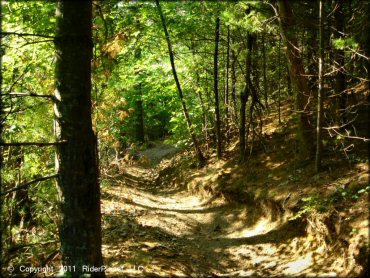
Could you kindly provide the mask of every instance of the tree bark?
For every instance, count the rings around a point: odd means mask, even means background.
[[[180,100],[182,105],[183,111],[187,124],[194,146],[199,163],[203,165],[205,158],[202,153],[200,148],[200,144],[198,142],[190,117],[184,97],[182,89],[178,78],[176,69],[174,61],[174,57],[171,43],[164,16],[160,5],[159,0],[156,0],[156,5],[161,19],[162,25],[164,31],[169,53],[172,71],[177,88]]]
[[[92,1],[59,1],[57,11],[57,37],[55,44],[57,57],[55,70],[56,84],[55,96],[56,100],[55,107],[55,133],[58,141],[67,141],[67,143],[57,146],[56,164],[59,176],[58,182],[60,197],[61,222],[59,228],[61,247],[62,264],[68,268],[74,278],[90,272],[83,270],[83,266],[93,266],[97,267],[102,266],[100,192],[98,176],[97,140],[92,128],[91,109],[91,64],[93,43],[92,38]],[[104,270],[93,272],[90,277],[104,277]]]
[[[279,126],[281,123],[281,37],[279,34],[278,49],[278,120]],[[289,77],[288,78],[289,80]]]
[[[296,108],[298,111],[298,130],[297,134],[300,145],[299,152],[301,160],[304,160],[312,157],[313,149],[312,147],[313,137],[312,129],[310,123],[309,111],[308,111],[310,100],[310,91],[308,87],[307,80],[305,77],[305,71],[300,51],[298,47],[297,40],[293,32],[294,28],[296,28],[293,13],[288,0],[277,0],[280,30],[283,42],[286,48],[286,54],[288,61],[290,76],[291,76],[296,88]]]
[[[138,78],[137,84],[134,86],[135,106],[136,104],[135,115],[135,140],[141,143],[144,143],[145,139],[144,116],[143,104],[142,93],[142,77],[143,73],[140,69],[135,71],[135,73]],[[138,47],[135,51],[135,59],[139,60],[141,57],[141,52],[142,52],[140,47]],[[141,28],[140,22],[136,22],[140,27],[138,28]]]
[[[366,90],[367,88],[368,103],[370,103],[370,3],[367,3],[366,14],[367,14],[367,18],[366,25],[367,23],[366,30],[367,28],[366,35],[365,50],[367,58],[366,65],[367,73]],[[369,107],[368,110],[370,111]]]
[[[220,20],[217,16],[216,21],[215,39],[214,60],[214,91],[215,105],[216,127],[217,149],[217,158],[221,160],[222,152],[222,146],[221,127],[220,110],[219,106],[219,102],[218,81],[218,49],[219,45],[220,27]]]
[[[366,25],[367,25],[365,30],[367,30],[366,33],[367,34],[365,38],[365,52],[368,59],[364,62],[367,64],[365,64],[367,72],[367,79],[366,83],[367,95],[367,103],[370,103],[370,3],[367,3],[366,12],[367,19],[366,21]],[[370,141],[368,141],[367,146],[368,155],[370,155]],[[369,139],[370,137],[370,128],[368,124],[367,129],[367,135]],[[367,108],[368,119],[370,119],[370,109],[368,105]],[[368,174],[370,174],[370,162],[368,162]]]
[[[217,141],[215,129],[215,120],[213,116],[207,113],[208,120],[209,126],[208,131],[209,129],[208,136],[209,137],[213,148],[216,146],[217,146]],[[212,98],[211,100],[212,94],[212,90],[209,90],[210,86],[209,85],[208,73],[206,71],[205,76],[205,96],[207,101],[205,102],[206,106],[205,104],[206,111],[211,111],[211,105],[213,105]]]
[[[288,94],[289,96],[293,96],[292,83],[292,79],[289,68],[287,64],[285,64],[285,73],[286,81],[288,92]]]
[[[203,129],[206,143],[208,140],[208,119],[207,110],[205,106],[202,94],[202,90],[200,88],[199,90],[200,84],[200,76],[198,72],[196,73],[197,85],[197,91],[199,100],[201,105],[203,122]]]
[[[236,70],[235,66],[237,61],[237,57],[234,50],[232,50],[231,53],[231,57],[232,61],[231,66],[231,95],[233,103],[233,110],[234,122],[237,123],[238,123],[237,101],[236,92],[237,77],[236,76]]]
[[[345,91],[346,87],[345,74],[345,54],[344,50],[339,49],[335,49],[334,60],[336,71],[334,91],[336,96],[336,121],[339,126],[346,121],[344,112],[346,107],[346,96]],[[338,8],[334,14],[335,22],[337,33],[334,37],[340,38],[344,38],[344,22],[343,1],[339,0],[335,0],[335,4]]]
[[[324,76],[323,71],[324,61],[324,53],[323,34],[324,30],[323,21],[323,0],[319,0],[319,51],[318,78],[319,82],[318,87],[317,113],[316,139],[316,146],[315,169],[317,174],[321,170],[322,150],[323,146],[322,145],[322,128],[323,106],[323,80]]]
[[[4,118],[3,103],[3,96],[2,85],[3,84],[2,65],[3,48],[2,39],[2,22],[3,18],[2,9],[2,0],[0,0],[0,143],[4,142],[3,141],[3,125],[4,121],[3,116]],[[2,237],[4,228],[3,225],[3,216],[2,218],[3,212],[3,202],[0,198],[0,270],[2,269],[3,263],[3,241]],[[0,146],[0,197],[3,191],[2,184],[2,180],[3,158],[3,148],[4,147]],[[2,275],[0,272],[0,277],[2,277]]]
[[[240,162],[244,162],[246,155],[246,104],[248,100],[249,94],[248,88],[246,85],[245,88],[240,94],[240,117],[239,134],[239,138],[240,158]]]
[[[266,34],[264,32],[262,35],[262,49],[263,67],[263,86],[264,90],[265,106],[267,110],[268,108],[268,93],[267,78],[267,74],[266,57],[266,47],[265,38]]]
[[[227,36],[227,50],[226,67],[225,86],[225,123],[226,139],[228,139],[230,134],[230,130],[229,125],[230,119],[229,112],[230,114],[229,103],[230,103],[229,98],[229,78],[230,58],[230,26],[228,26],[227,31],[228,29]]]
[[[138,92],[136,103],[136,140],[139,142],[144,143],[145,139],[144,120],[144,113],[142,95],[142,84],[140,83],[137,88]]]
[[[251,72],[252,52],[252,48],[254,37],[250,32],[248,32],[247,39],[247,48],[246,67],[245,86],[244,90],[240,94],[240,117],[239,134],[240,162],[244,162],[246,157],[247,140],[246,135],[246,106],[250,93],[250,76]]]

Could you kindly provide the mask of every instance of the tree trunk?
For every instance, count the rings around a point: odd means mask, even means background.
[[[3,83],[2,66],[3,47],[2,40],[2,21],[3,17],[2,10],[2,0],[0,0],[0,143],[4,142],[3,141],[3,136],[2,138],[3,132],[4,117],[3,104],[3,98],[2,83]],[[3,212],[3,202],[0,198],[0,270],[2,269],[3,263],[3,242],[2,238],[4,228],[3,225],[3,216],[2,218]],[[0,145],[0,197],[3,190],[2,185],[2,179],[3,157],[3,151],[4,147]],[[0,272],[0,277],[2,277],[2,275]]]
[[[301,160],[304,160],[312,156],[313,148],[312,149],[313,136],[312,129],[310,125],[309,113],[308,109],[310,101],[310,91],[308,87],[307,80],[305,77],[305,72],[300,51],[297,44],[297,39],[294,34],[295,22],[293,14],[288,0],[277,0],[278,12],[281,35],[286,48],[286,54],[288,61],[290,76],[291,76],[296,88],[296,108],[298,111],[298,139],[300,144],[299,151]]]
[[[279,126],[281,123],[281,37],[279,34],[278,49],[278,120]],[[288,78],[289,80],[289,75]]]
[[[182,105],[183,111],[187,124],[194,146],[199,163],[202,164],[204,163],[205,159],[201,151],[200,146],[197,139],[190,117],[183,94],[183,92],[178,78],[176,69],[174,61],[174,57],[172,49],[172,45],[170,39],[165,20],[159,1],[160,0],[156,0],[156,5],[161,19],[163,30],[164,28],[165,38],[167,43],[170,59],[172,71],[177,88],[180,100]]]
[[[291,75],[290,72],[289,67],[286,63],[285,65],[286,81],[288,91],[288,95],[291,96],[293,96],[292,83]]]
[[[138,86],[138,92],[136,103],[136,140],[139,142],[144,143],[145,139],[144,120],[143,100],[142,99],[142,86],[141,82]]]
[[[268,108],[268,92],[267,81],[267,77],[266,70],[267,72],[266,61],[266,52],[265,33],[263,33],[262,36],[262,46],[263,70],[263,84],[264,90],[265,106],[267,110]]]
[[[201,87],[201,83],[200,85],[201,80],[199,72],[196,69],[195,73],[196,77],[196,90],[199,100],[199,101],[201,105],[203,122],[202,120],[202,130],[204,133],[205,140],[208,151],[208,113],[206,113],[210,110],[208,108],[207,110],[204,102]],[[194,39],[194,37],[192,37],[191,47],[192,49],[192,54],[194,61],[196,58],[196,43]],[[207,73],[205,73],[206,75],[206,91],[208,90]]]
[[[214,57],[214,91],[215,105],[216,127],[217,149],[217,158],[221,160],[222,151],[221,147],[222,147],[221,126],[220,113],[219,102],[218,81],[218,48],[219,44],[220,28],[220,20],[218,16],[216,19],[215,44]]]
[[[344,50],[339,49],[335,49],[334,60],[335,58],[334,64],[335,62],[336,71],[334,91],[336,96],[336,116],[335,114],[336,121],[339,126],[346,121],[344,112],[346,107],[346,96],[345,91],[346,87],[345,74],[345,54]],[[344,38],[344,20],[343,5],[343,1],[336,0],[335,4],[338,8],[334,14],[335,22],[337,33],[335,36],[337,38]]]
[[[315,58],[319,55],[317,50],[318,36],[317,32],[311,28],[306,27],[304,31],[303,31],[301,52],[302,62],[305,66],[306,72],[307,77],[306,78],[309,91],[313,92],[317,91],[318,86],[317,66],[317,62]],[[313,14],[318,12],[318,10],[313,8],[309,13],[310,18],[317,18],[317,14]]]
[[[101,240],[101,226],[100,193],[98,178],[97,140],[92,128],[91,109],[91,64],[93,43],[92,38],[92,2],[86,1],[59,1],[57,11],[57,38],[55,44],[57,57],[55,75],[56,79],[55,104],[55,132],[58,141],[66,140],[67,144],[57,145],[57,153],[56,162],[59,175],[58,184],[60,191],[61,222],[59,228],[61,247],[62,264],[68,267],[74,278],[90,272],[83,270],[83,266],[94,266],[98,267],[102,265]],[[93,272],[90,277],[101,277],[105,275],[103,271]]]
[[[366,29],[368,31],[365,31],[366,35],[365,48],[366,55],[368,59],[367,60],[365,63],[366,63],[367,75],[366,87],[367,91],[368,103],[370,103],[370,3],[367,3],[366,14],[367,14]],[[368,110],[370,110],[369,107],[368,105]]]
[[[143,103],[142,94],[142,81],[141,83],[143,73],[142,70],[138,69],[140,70],[135,70],[135,74],[138,78],[137,84],[134,86],[135,102],[136,109],[135,110],[135,140],[141,143],[144,143],[145,139],[144,118]],[[135,51],[135,59],[140,60],[142,51],[140,47],[138,47]],[[141,27],[140,23],[138,20],[137,24]]]
[[[250,93],[250,82],[251,66],[252,48],[254,36],[250,33],[248,33],[247,38],[247,48],[246,67],[245,86],[244,90],[240,94],[240,117],[239,134],[240,162],[244,162],[246,157],[247,138],[246,137],[246,106]]]
[[[367,3],[366,11],[366,15],[367,17],[365,30],[366,34],[365,41],[365,51],[366,55],[368,58],[366,62],[367,78],[366,86],[367,92],[367,103],[370,103],[370,52],[370,3]],[[367,135],[369,139],[370,137],[370,128],[368,123],[367,128]],[[370,141],[369,140],[367,144],[368,150],[367,149],[368,156],[370,153]],[[368,119],[370,119],[370,109],[367,105]],[[370,174],[370,167],[369,161],[368,166],[368,174]]]
[[[231,66],[231,95],[233,103],[233,110],[234,122],[237,123],[238,123],[237,101],[236,92],[236,85],[237,81],[235,65],[236,65],[237,59],[237,58],[233,49],[231,52],[231,57],[232,61]]]
[[[239,134],[240,162],[244,162],[246,155],[246,104],[248,100],[249,93],[247,85],[246,85],[244,90],[240,93],[240,117]]]
[[[215,120],[213,116],[207,113],[208,120],[209,124],[209,131],[208,136],[210,139],[213,149],[216,145],[217,147],[217,141],[215,129]],[[207,101],[205,102],[206,106],[205,105],[206,111],[211,111],[211,105],[213,105],[213,103],[211,97],[212,97],[211,94],[212,94],[209,89],[210,86],[209,85],[208,73],[206,71],[205,76],[206,81],[205,88],[205,94]]]
[[[229,121],[230,123],[229,108],[229,78],[230,58],[230,26],[228,26],[227,39],[227,54],[226,67],[225,86],[225,123],[226,139],[228,139],[230,134]]]
[[[200,76],[198,72],[196,73],[197,87],[198,97],[201,105],[203,122],[203,129],[206,143],[208,140],[208,119],[207,110],[205,106],[202,94],[202,90],[199,89],[200,85]]]
[[[32,203],[28,193],[28,188],[24,188],[13,192],[12,201],[14,205],[14,211],[11,216],[10,224],[12,227],[20,225],[20,224],[29,222],[32,219],[31,208]],[[21,168],[24,161],[24,155],[22,147],[14,147],[14,152],[11,153],[14,158],[14,163],[11,168],[18,169],[17,178],[13,186],[16,187],[21,184]]]
[[[323,106],[323,80],[324,76],[323,72],[324,60],[323,62],[324,56],[323,33],[324,32],[323,19],[323,0],[319,0],[319,51],[318,78],[319,82],[318,87],[317,113],[316,140],[317,145],[316,146],[315,169],[317,174],[321,170],[322,150],[322,128]]]

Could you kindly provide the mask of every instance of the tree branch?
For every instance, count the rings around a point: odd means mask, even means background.
[[[39,178],[29,182],[22,184],[11,189],[3,192],[0,195],[0,197],[8,194],[15,191],[26,188],[27,187],[30,185],[43,181],[51,179],[60,176],[57,174],[55,174],[53,175]]]
[[[31,97],[35,97],[48,98],[53,100],[56,98],[52,95],[47,95],[32,93],[13,92],[12,92],[8,94],[10,95],[8,96],[20,97],[24,97],[28,96]]]
[[[58,142],[10,142],[8,143],[4,142],[0,142],[0,146],[40,146],[38,147],[50,146],[61,145],[66,143],[66,141],[62,141]]]
[[[346,135],[339,133],[336,129],[339,127],[328,127],[330,128],[323,127],[323,129],[328,130],[330,136],[333,137],[331,133],[330,135],[330,130],[334,131],[336,134],[344,138],[355,139],[361,140],[365,142],[369,142],[370,140],[369,138],[363,137],[354,136]]]
[[[55,243],[57,243],[60,241],[56,240],[50,240],[48,241],[38,242],[27,244],[17,245],[12,247],[8,249],[8,252],[12,252],[16,251],[20,249],[26,248],[31,246],[42,245],[47,245]]]
[[[97,8],[97,9],[102,20],[104,25],[104,43],[107,43],[109,34],[109,31],[106,20],[105,20],[101,5],[96,4],[94,3]]]
[[[53,36],[46,35],[40,34],[24,33],[10,32],[1,32],[0,34],[1,36],[14,35],[22,37],[29,36],[39,37],[46,38],[54,39],[57,37]]]

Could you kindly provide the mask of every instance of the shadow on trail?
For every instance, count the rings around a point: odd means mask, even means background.
[[[156,211],[160,211],[175,212],[185,214],[191,214],[208,213],[217,212],[221,209],[225,207],[225,205],[220,206],[216,206],[202,209],[177,209],[163,208],[159,206],[158,207],[152,206],[147,205],[139,203],[127,198],[121,197],[119,199],[127,204],[131,204],[136,207],[139,207],[144,209]],[[118,200],[118,198],[112,194],[106,193],[104,193],[103,195],[104,199],[106,197]],[[151,202],[155,202],[155,198],[150,198]]]
[[[213,180],[199,186],[212,186],[215,194],[218,190],[224,198],[234,201],[230,204],[219,202],[216,194],[205,200],[190,195],[183,182],[173,187],[173,181],[177,174],[175,166],[164,170],[163,174],[153,173],[153,169],[133,167],[123,173],[113,186],[103,191],[102,196],[106,203],[103,215],[105,264],[109,266],[125,263],[145,266],[145,271],[141,273],[128,273],[128,277],[198,277],[205,276],[218,277],[223,275],[228,277],[243,276],[278,276],[315,274],[324,276],[332,270],[333,259],[312,247],[305,230],[306,224],[303,220],[287,221],[281,216],[285,212],[271,204],[265,205],[263,198],[258,201],[245,190],[269,192],[270,187],[278,186],[283,199],[292,191],[298,194],[298,188],[309,188],[319,183],[306,182],[311,173],[311,168],[300,168],[293,159],[286,159],[294,156],[293,149],[287,146],[294,141],[290,136],[288,122],[287,129],[283,128],[281,132],[271,132],[269,140],[272,144],[266,153],[242,166],[233,160],[227,161],[221,168],[230,170]],[[210,172],[198,171],[192,178],[199,177],[203,184]],[[287,141],[286,145],[276,144],[283,140]],[[280,151],[274,150],[277,145]]]
[[[106,223],[106,229],[111,234],[105,235],[104,245],[108,254],[105,257],[105,265],[111,266],[117,263],[127,265],[142,265],[146,270],[142,273],[131,273],[129,277],[145,277],[149,276],[168,277],[166,276],[176,277],[176,275],[188,276],[193,273],[203,273],[204,269],[204,262],[201,269],[195,264],[191,264],[187,263],[198,257],[202,257],[206,254],[199,254],[197,247],[194,248],[194,252],[188,253],[185,247],[189,247],[192,243],[183,238],[171,234],[157,227],[145,226],[137,222],[134,217],[124,214],[120,215],[108,215],[103,218]],[[123,231],[117,238],[118,231]],[[174,271],[178,274],[173,275]]]
[[[105,265],[111,265],[118,261],[126,264],[143,265],[146,272],[135,274],[139,276],[158,275],[158,277],[177,277],[181,276],[192,277],[199,277],[203,275],[216,275],[222,273],[227,273],[232,269],[238,269],[242,267],[239,263],[240,258],[236,259],[230,252],[230,247],[240,248],[244,246],[251,249],[249,253],[241,257],[244,261],[244,267],[248,266],[256,274],[266,273],[264,267],[260,268],[251,260],[251,256],[265,255],[259,245],[268,243],[276,245],[281,244],[302,235],[302,229],[296,229],[297,223],[292,221],[264,234],[243,238],[226,238],[218,231],[214,231],[214,223],[209,223],[192,227],[192,233],[188,235],[175,235],[159,227],[148,226],[137,222],[136,217],[123,210],[115,215],[104,215],[106,233],[104,243],[110,255],[105,255]],[[275,253],[275,259],[283,254]],[[208,232],[201,234],[200,230]]]
[[[238,227],[233,226],[235,222],[242,223],[239,230],[251,227],[262,217],[262,213],[257,211],[251,204],[237,205],[223,204],[211,207],[204,204],[208,202],[200,202],[193,208],[180,203],[181,208],[176,208],[177,202],[172,202],[164,187],[154,194],[151,188],[144,190],[132,187],[127,187],[128,191],[122,194],[115,187],[113,191],[103,193],[103,198],[115,203],[116,207],[112,212],[103,214],[104,232],[104,249],[105,264],[109,266],[121,263],[136,265],[144,265],[145,271],[141,273],[130,273],[128,277],[192,277],[211,276],[216,277],[223,274],[230,276],[257,275],[265,275],[274,273],[276,264],[268,265],[281,259],[291,260],[291,251],[285,249],[277,250],[278,246],[287,244],[294,239],[301,238],[304,234],[304,225],[298,221],[287,222],[272,229],[256,235],[240,237],[230,236],[233,232],[238,231]],[[266,255],[265,244],[276,249],[273,255]],[[173,195],[186,197],[186,192],[180,189]],[[176,199],[180,202],[186,199]],[[258,260],[265,257],[264,261]],[[133,198],[127,198],[131,194]]]

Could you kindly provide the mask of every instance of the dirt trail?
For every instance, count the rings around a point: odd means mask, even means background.
[[[155,172],[151,169],[132,166],[126,169],[130,177],[115,181],[115,185],[103,190],[103,223],[104,231],[103,250],[108,276],[149,277],[209,277],[280,276],[310,275],[315,276],[335,276],[339,266],[335,262],[336,258],[331,256],[323,247],[317,247],[314,241],[310,240],[298,222],[288,222],[282,217],[272,217],[266,213],[260,213],[256,204],[231,205],[219,200],[212,200],[190,195],[185,188],[170,188],[154,183]]]
[[[151,163],[151,165],[155,165],[160,163],[165,157],[173,156],[173,155],[181,150],[180,148],[170,145],[161,143],[157,143],[154,147],[150,148],[147,149],[141,152],[141,154],[149,159]]]

